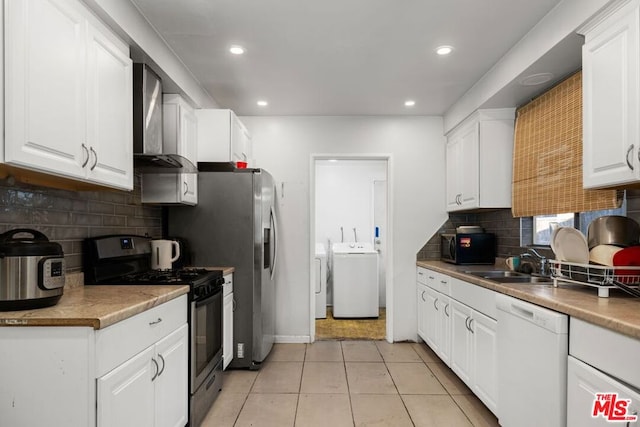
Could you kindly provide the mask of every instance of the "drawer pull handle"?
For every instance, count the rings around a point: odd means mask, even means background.
[[[152,382],[158,377],[159,373],[159,366],[157,362],[153,357],[152,359],[151,359],[154,364],[156,369],[154,374],[151,380]]]
[[[162,355],[160,354],[158,354],[159,359],[162,361],[162,367],[158,373],[158,377],[164,372],[165,368],[165,361]]]
[[[429,276],[430,281],[431,280],[435,280],[435,277],[433,276]]]
[[[86,154],[86,161],[85,159],[81,166],[83,168],[87,165],[90,159],[90,155],[89,151],[87,147],[83,142],[81,145],[83,150]]]
[[[161,320],[163,319],[159,318],[155,321],[149,322],[149,325],[151,326],[153,325],[158,324],[163,321]]]
[[[91,151],[94,155],[95,159],[93,164],[90,168],[90,171],[92,171],[95,169],[98,162],[98,156],[96,152],[93,148],[94,147],[90,147],[90,153]]]

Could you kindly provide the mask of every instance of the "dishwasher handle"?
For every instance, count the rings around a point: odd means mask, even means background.
[[[564,314],[499,293],[496,297],[496,305],[499,312],[503,312],[514,317],[519,318],[532,323],[538,326],[558,334],[568,334],[568,316]]]

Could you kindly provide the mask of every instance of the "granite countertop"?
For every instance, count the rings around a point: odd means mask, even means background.
[[[81,326],[101,329],[145,311],[189,292],[189,285],[95,285],[93,286],[78,286],[65,290],[59,302],[55,306],[30,310],[0,312],[0,326]]]
[[[58,303],[54,306],[38,309],[0,312],[0,326],[82,326],[101,329],[145,311],[189,292],[189,285],[115,285],[83,286],[83,273],[74,273],[67,276],[63,295]],[[219,267],[199,267],[209,270],[222,270],[223,275],[231,274],[235,271],[234,267]]]
[[[492,290],[548,308],[627,335],[635,338],[640,339],[640,299],[628,295],[622,291],[613,290],[608,298],[597,297],[597,289],[587,286],[559,283],[558,288],[552,285],[528,284],[516,283],[512,284],[495,282],[464,273],[464,271],[498,270],[505,270],[501,263],[493,266],[461,266],[438,261],[417,261],[418,266],[433,270]]]

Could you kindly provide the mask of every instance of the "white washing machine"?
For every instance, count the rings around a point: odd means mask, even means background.
[[[316,245],[315,258],[314,262],[315,268],[315,318],[326,318],[327,296],[327,256],[324,244],[318,243]]]
[[[332,247],[333,308],[333,317],[350,318],[375,318],[379,317],[378,270],[378,253],[371,243],[355,243],[335,243]]]

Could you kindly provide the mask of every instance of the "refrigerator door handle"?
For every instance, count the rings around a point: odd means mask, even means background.
[[[272,225],[273,235],[273,246],[274,244],[273,250],[271,268],[270,274],[273,281],[277,260],[278,249],[277,244],[277,231],[278,227],[277,222],[277,218],[273,206],[270,209],[270,213]]]

